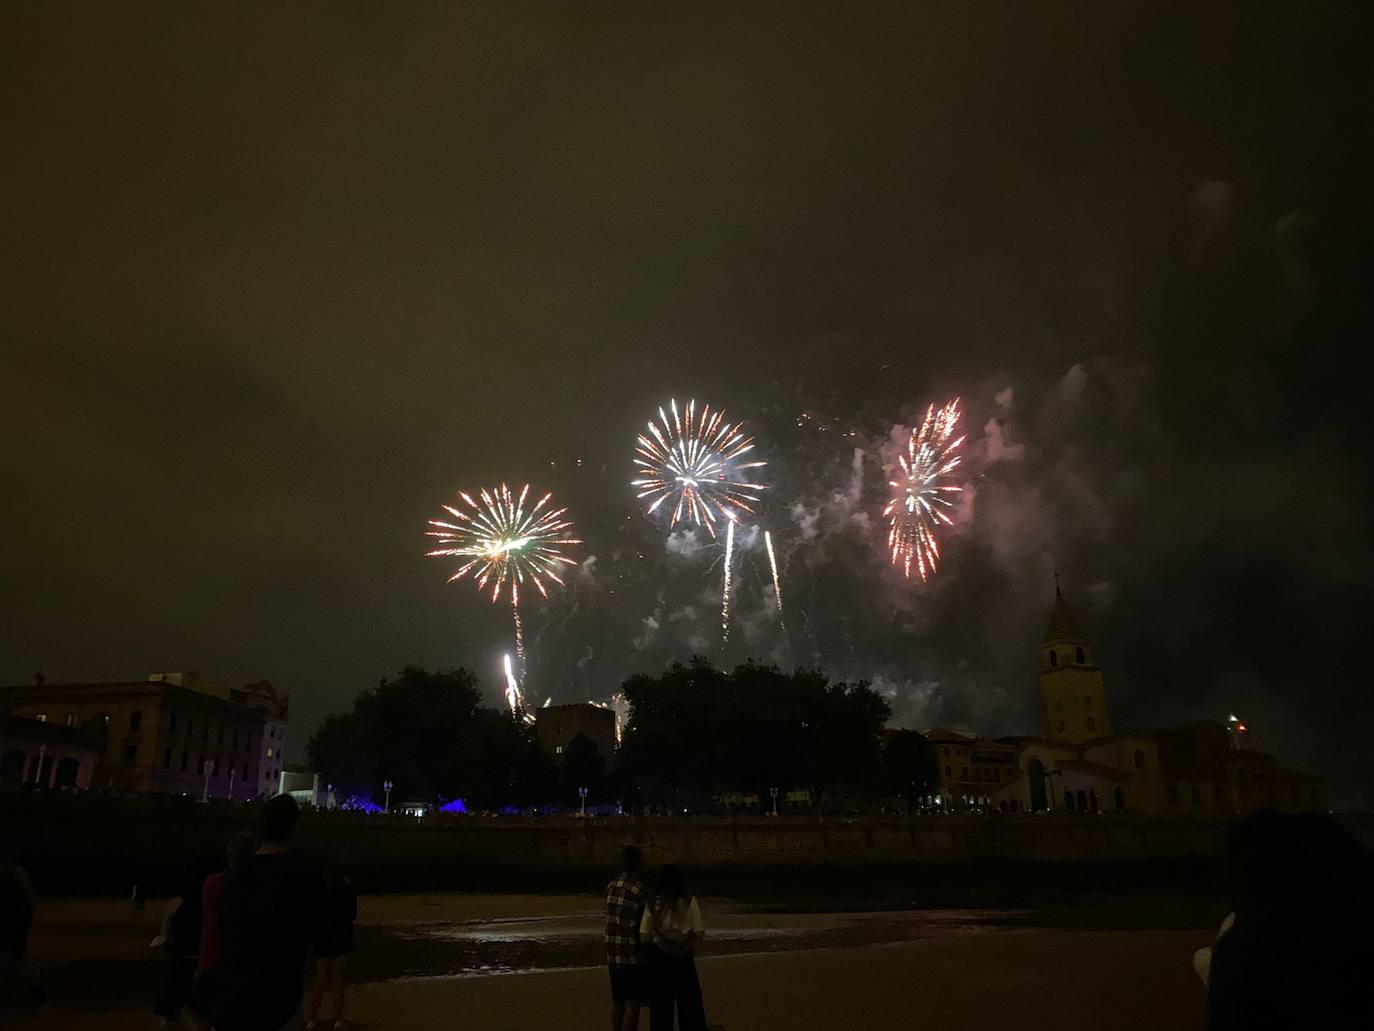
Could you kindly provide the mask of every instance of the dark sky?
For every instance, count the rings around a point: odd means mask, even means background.
[[[295,757],[318,718],[407,662],[474,667],[495,699],[509,619],[422,555],[424,522],[453,491],[504,479],[547,483],[573,510],[590,560],[551,604],[529,607],[532,696],[606,697],[624,675],[718,644],[718,554],[639,518],[628,484],[633,433],[667,396],[710,398],[755,429],[773,487],[760,514],[782,549],[791,652],[768,612],[757,542],[743,542],[737,631],[725,656],[816,662],[838,677],[876,679],[903,724],[1035,730],[1034,658],[1057,571],[1102,657],[1118,730],[1241,711],[1258,746],[1327,775],[1347,803],[1374,804],[1366,736],[1373,717],[1367,643],[1374,594],[1364,353],[1371,339],[1371,38],[1361,4],[816,5],[327,4],[6,5],[1,15],[5,216],[3,319],[0,681],[119,678],[190,667],[231,682],[268,678],[293,693]],[[878,513],[892,425],[953,393],[965,398],[969,489],[937,580],[910,586],[884,567]]]

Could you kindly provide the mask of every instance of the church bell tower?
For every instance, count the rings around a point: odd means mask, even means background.
[[[1110,737],[1112,733],[1101,670],[1096,664],[1091,645],[1083,636],[1061,593],[1056,577],[1055,599],[1041,647],[1041,665],[1039,680],[1045,719],[1045,736],[1049,741],[1078,744],[1099,738]]]

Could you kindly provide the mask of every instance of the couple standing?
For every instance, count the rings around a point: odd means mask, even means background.
[[[640,848],[630,845],[621,850],[621,873],[608,885],[606,943],[612,995],[612,1031],[637,1031],[641,1006],[650,1005],[652,1031],[673,1031],[675,1010],[680,1031],[705,1031],[706,1025],[700,987],[693,956],[693,943],[705,936],[698,900],[688,892],[684,873],[676,866],[663,867],[654,896],[648,896],[642,882],[642,860]]]

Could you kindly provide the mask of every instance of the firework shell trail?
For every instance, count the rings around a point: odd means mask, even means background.
[[[773,586],[778,613],[779,623],[782,632],[786,637],[786,628],[779,573],[770,531],[765,530],[764,538],[771,571]]]
[[[722,603],[722,645],[728,642],[730,626],[730,608],[732,577],[732,565],[734,538],[734,520],[730,519],[727,525],[723,580]]]
[[[523,698],[519,683],[514,673],[512,660],[510,654],[505,654],[504,659],[504,672],[507,684],[506,691],[506,698],[508,706],[513,713],[523,711]]]
[[[690,400],[680,409],[675,399],[670,401],[667,412],[660,406],[657,421],[650,420],[645,431],[636,438],[637,478],[631,481],[650,516],[667,511],[670,529],[683,522],[703,527],[714,539],[720,519],[732,521],[752,511],[766,485],[751,481],[755,471],[767,464],[750,456],[756,444],[745,432],[742,423],[729,423],[723,413],[704,403],[699,412],[695,400]]]
[[[960,400],[956,398],[940,408],[930,405],[921,424],[910,431],[905,452],[897,458],[901,474],[889,482],[892,494],[882,514],[889,524],[888,547],[892,565],[901,568],[908,580],[915,572],[923,582],[936,572],[941,557],[937,529],[952,524],[953,496],[963,488],[948,481],[962,460],[959,450],[965,438],[953,436],[960,416]]]

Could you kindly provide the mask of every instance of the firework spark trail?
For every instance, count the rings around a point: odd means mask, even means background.
[[[732,575],[731,571],[734,537],[734,520],[729,518],[727,526],[726,543],[724,566],[722,612],[722,645],[729,641],[730,602]]]
[[[894,494],[882,514],[889,520],[888,544],[893,566],[901,566],[906,577],[911,578],[913,563],[923,582],[936,572],[941,552],[935,530],[942,525],[952,525],[950,494],[961,492],[962,488],[942,481],[963,461],[958,451],[965,438],[951,439],[960,414],[960,401],[956,398],[938,410],[931,404],[920,427],[912,429],[905,454],[898,458],[902,477],[888,482]]]
[[[780,579],[770,532],[765,530],[764,537],[771,570],[780,627],[786,638],[786,627],[781,592]]]
[[[519,612],[518,602],[512,602],[512,611],[515,633],[516,654],[519,666],[519,680],[523,682],[525,671],[525,653],[523,635],[523,627]]]
[[[532,507],[525,507],[531,488],[526,483],[517,495],[503,482],[497,488],[479,490],[480,502],[465,492],[458,492],[458,503],[442,505],[449,518],[429,520],[427,534],[437,546],[425,554],[432,557],[454,557],[461,563],[448,582],[469,577],[484,594],[490,583],[493,604],[507,587],[514,622],[518,677],[507,660],[508,698],[513,710],[523,704],[523,679],[525,671],[525,652],[519,606],[521,584],[530,583],[547,599],[549,582],[564,585],[559,573],[560,567],[577,563],[562,552],[565,547],[582,543],[576,538],[565,508],[546,509],[552,495],[546,492]]]
[[[615,739],[617,746],[621,745],[625,725],[628,721],[629,711],[629,704],[625,695],[621,692],[617,692],[606,700],[593,700],[591,704],[603,709],[609,710],[614,714],[615,722]]]
[[[505,654],[504,659],[504,670],[507,683],[506,694],[506,699],[511,712],[523,711],[523,701],[521,689],[514,673],[510,654]]]
[[[671,416],[660,406],[657,421],[648,422],[648,433],[637,435],[635,464],[641,477],[630,482],[641,490],[636,497],[648,502],[647,513],[651,515],[667,504],[670,528],[685,520],[704,527],[714,539],[719,518],[733,521],[740,514],[751,511],[765,485],[746,481],[744,474],[767,464],[762,460],[742,461],[755,446],[753,439],[745,435],[742,423],[727,423],[722,411],[713,412],[709,404],[704,404],[699,415],[692,399],[680,411],[674,398],[669,405]]]

